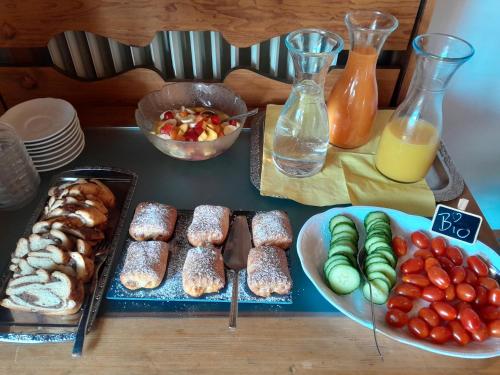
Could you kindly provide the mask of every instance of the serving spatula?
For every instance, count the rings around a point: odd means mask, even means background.
[[[229,322],[229,327],[234,329],[236,326],[236,322],[238,311],[238,298],[239,276],[239,272],[247,266],[247,262],[248,254],[251,248],[251,237],[246,216],[236,216],[233,221],[224,249],[223,257],[226,267],[230,269],[233,275],[233,280],[231,304]]]

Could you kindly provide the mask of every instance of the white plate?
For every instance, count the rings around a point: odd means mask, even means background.
[[[390,216],[393,235],[403,235],[406,239],[412,231],[419,230],[428,231],[432,222],[424,217],[410,215],[399,211],[384,208],[372,207],[352,206],[343,208],[334,208],[310,218],[301,229],[297,242],[297,249],[303,270],[322,296],[336,308],[353,320],[365,327],[372,329],[370,306],[369,302],[364,298],[360,289],[346,296],[337,295],[329,288],[324,280],[323,266],[326,260],[330,241],[329,222],[332,217],[339,214],[345,214],[352,218],[356,223],[358,230],[363,228],[364,217],[370,212],[376,210],[385,212]],[[387,310],[386,305],[375,305],[375,318],[377,331],[397,341],[432,352],[444,355],[463,358],[487,358],[500,356],[500,338],[491,338],[483,342],[472,342],[464,348],[453,342],[442,345],[433,344],[429,341],[418,340],[409,334],[406,329],[398,329],[388,326],[385,322],[385,314]],[[478,241],[473,245],[450,240],[451,244],[461,247],[466,255],[479,254],[485,257],[498,269],[500,268],[500,256],[493,250],[484,244]],[[360,230],[360,244],[364,239],[364,233]],[[401,258],[398,265],[407,258]],[[416,250],[411,248],[409,254]],[[416,314],[413,309],[411,315]]]
[[[30,155],[32,159],[35,164],[45,163],[55,161],[59,159],[63,159],[66,157],[79,146],[82,141],[83,136],[83,132],[81,130],[77,130],[76,136],[72,137],[68,142],[68,143],[57,149],[48,153],[39,155]]]
[[[59,162],[46,164],[36,165],[36,168],[38,172],[43,172],[53,170],[59,168],[68,164],[78,157],[83,150],[85,146],[85,141],[83,140],[80,146],[76,149],[74,153],[63,160],[61,160],[57,161]]]
[[[14,127],[16,131],[25,143],[36,143],[55,136],[64,131],[74,120],[76,112],[73,106],[68,102],[61,99],[49,98],[40,98],[27,101],[19,104],[11,108],[2,115],[0,119]]]
[[[57,140],[53,143],[49,143],[46,145],[35,147],[26,147],[29,154],[33,157],[41,156],[44,155],[48,155],[52,153],[57,152],[66,147],[71,141],[73,139],[78,135],[81,130],[78,121],[69,128],[68,132],[66,132],[62,138]]]
[[[75,139],[70,148],[66,150],[61,154],[51,157],[44,159],[32,159],[34,164],[38,167],[53,164],[59,163],[61,161],[65,160],[74,154],[80,148],[82,143],[84,142],[84,137],[82,132]]]

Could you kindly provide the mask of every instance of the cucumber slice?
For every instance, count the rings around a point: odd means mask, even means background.
[[[370,281],[377,279],[384,280],[386,283],[389,289],[390,290],[392,286],[391,283],[390,279],[384,274],[380,272],[376,271],[374,272],[369,273],[371,274],[367,274],[367,279]]]
[[[390,264],[389,260],[382,256],[376,255],[372,257],[367,257],[364,264],[365,268],[369,266],[370,264],[379,263],[383,263]]]
[[[375,244],[380,243],[387,245],[388,245],[386,238],[381,236],[373,236],[375,237],[371,237],[365,241],[365,246],[366,250],[370,253],[374,247]]]
[[[332,245],[329,250],[329,257],[337,252],[345,252],[349,253],[350,252],[353,256],[355,255],[357,251],[355,247],[354,248],[351,244],[343,243],[338,243]]]
[[[384,231],[380,230],[381,231],[377,230],[376,231],[368,232],[367,234],[366,241],[371,238],[374,237],[379,237],[383,238],[386,242],[386,243],[390,243],[392,238],[390,234],[389,234]]]
[[[379,220],[381,221],[370,222],[370,224],[366,227],[366,231],[369,232],[376,229],[380,229],[385,230],[391,232],[391,227],[389,223]]]
[[[332,237],[336,237],[335,236],[337,233],[338,235],[347,233],[353,237],[354,238],[358,238],[359,236],[357,230],[348,224],[342,223],[340,223],[334,227],[332,233]]]
[[[348,294],[352,292],[358,288],[360,284],[360,277],[359,273],[357,269],[351,266],[345,265],[338,265],[329,271],[327,278],[329,284],[332,290],[336,293],[342,295]]]
[[[324,269],[324,274],[327,275],[329,274],[332,269],[340,265],[346,265],[352,267],[352,265],[346,258],[342,260],[336,260],[336,261],[331,263],[327,266]]]
[[[385,250],[390,252],[394,252],[393,251],[392,247],[387,243],[385,242],[376,242],[371,245],[369,251],[367,248],[367,252],[370,254],[375,251],[380,249],[381,250]]]
[[[348,234],[343,234],[341,235],[332,237],[331,241],[330,242],[330,247],[334,244],[341,242],[348,242],[354,246],[356,249],[357,247],[358,240],[352,236]]]
[[[391,287],[390,282],[386,279],[388,278],[373,278],[369,280],[382,289],[388,294],[390,293]]]
[[[363,287],[363,294],[366,299],[370,301],[370,300],[374,302],[372,303],[379,304],[383,304],[387,301],[388,297],[388,292],[382,287],[379,286],[382,284],[375,283],[372,281],[368,281]],[[370,288],[370,284],[371,286],[371,291]]]
[[[390,219],[388,216],[388,215],[381,211],[375,211],[371,212],[365,217],[364,222],[365,227],[367,227],[371,221],[375,220],[376,219],[380,219],[388,223],[390,223]]]
[[[355,225],[353,221],[349,217],[342,215],[337,215],[331,219],[329,223],[329,229],[331,233],[336,225],[342,223],[348,224],[355,228]]]
[[[396,272],[389,264],[381,263],[375,263],[377,264],[372,264],[367,267],[366,269],[366,273],[369,274],[375,271],[381,272],[386,275],[389,279],[392,285],[396,284],[397,276]]]
[[[353,255],[335,254],[334,253],[327,261],[327,262],[329,261],[331,262],[335,260],[341,259],[345,259],[349,260],[350,264],[355,265],[356,263],[356,261]]]
[[[395,268],[397,263],[397,259],[395,255],[394,255],[392,251],[388,251],[383,249],[378,249],[373,252],[369,254],[371,255],[375,255],[384,257],[389,263],[391,266],[391,267]]]

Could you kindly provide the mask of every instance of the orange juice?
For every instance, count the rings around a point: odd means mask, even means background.
[[[353,148],[358,147],[368,142],[371,136],[372,127],[377,110],[378,96],[376,77],[377,50],[372,47],[364,47],[350,51],[348,61],[344,71],[331,92],[327,102],[327,106],[330,128],[330,143],[343,148]]]
[[[381,136],[376,156],[376,166],[379,171],[387,177],[400,182],[415,182],[425,177],[435,157],[439,143],[439,136],[437,130],[431,123],[423,120],[418,120],[410,125],[408,118],[396,118],[387,124]]]

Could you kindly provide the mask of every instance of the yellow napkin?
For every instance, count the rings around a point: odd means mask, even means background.
[[[379,206],[393,208],[415,214],[426,216],[432,216],[435,208],[435,200],[432,192],[424,180],[410,184],[398,183],[386,178],[379,173],[374,166],[374,156],[381,131],[391,115],[392,111],[388,110],[379,111],[376,118],[374,128],[374,136],[369,143],[357,149],[347,151],[329,146],[325,167],[320,173],[308,178],[291,178],[284,175],[275,168],[272,159],[272,147],[274,128],[282,107],[275,105],[268,105],[266,111],[263,158],[261,176],[261,194],[267,196],[281,197],[291,199],[303,204],[318,206],[340,205],[345,204]]]

